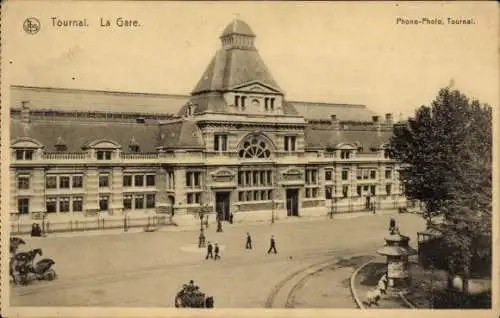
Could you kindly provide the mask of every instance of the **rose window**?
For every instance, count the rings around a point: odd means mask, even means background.
[[[271,152],[268,147],[267,143],[257,138],[253,138],[244,142],[243,147],[238,153],[240,158],[270,158]]]

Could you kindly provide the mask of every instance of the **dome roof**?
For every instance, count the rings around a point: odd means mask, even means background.
[[[227,25],[222,34],[221,37],[227,36],[233,34],[238,34],[250,36],[255,36],[255,35],[249,26],[243,21],[238,19],[234,19],[231,23]]]

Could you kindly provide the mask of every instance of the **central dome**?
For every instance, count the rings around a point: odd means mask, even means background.
[[[227,25],[222,34],[221,37],[224,37],[233,34],[238,34],[243,35],[250,36],[254,37],[255,35],[252,31],[248,24],[247,24],[243,21],[238,19],[234,19],[231,23]]]

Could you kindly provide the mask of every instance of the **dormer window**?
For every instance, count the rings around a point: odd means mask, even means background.
[[[56,150],[56,151],[61,152],[67,151],[67,146],[63,144],[59,145],[57,145],[55,146]]]
[[[89,149],[93,149],[97,160],[111,160],[113,152],[121,150],[122,146],[115,142],[110,140],[103,139],[99,139],[86,144],[82,148],[85,150]]]
[[[386,159],[391,159],[389,146],[386,144],[385,144],[380,147],[380,148],[382,151],[383,157]]]
[[[134,137],[132,137],[129,143],[129,151],[132,152],[138,152],[140,151],[140,147],[138,143],[136,142]]]
[[[27,137],[22,137],[12,142],[11,147],[13,151],[12,155],[14,156],[15,160],[33,160],[34,158],[35,152],[41,152],[43,148],[43,145],[34,139]]]
[[[96,150],[97,160],[111,160],[111,156],[112,152],[111,150],[98,150],[97,152]]]
[[[60,152],[67,151],[67,147],[65,143],[61,137],[58,137],[57,141],[56,142],[55,147],[56,151]]]
[[[235,98],[235,106],[239,107],[240,96],[236,95]]]
[[[134,152],[136,153],[140,152],[140,148],[139,145],[129,145],[129,148],[130,152]]]
[[[390,153],[388,149],[384,149],[383,152],[384,150],[384,158],[386,159],[390,159]]]
[[[16,160],[32,160],[33,158],[33,156],[34,150],[28,149],[17,149],[16,152]]]
[[[347,150],[342,150],[340,154],[340,158],[343,159],[349,159],[350,157],[351,151]]]

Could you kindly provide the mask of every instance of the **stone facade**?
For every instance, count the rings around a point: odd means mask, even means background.
[[[66,219],[140,217],[146,215],[168,215],[180,225],[198,222],[201,209],[210,210],[209,222],[214,222],[216,211],[226,221],[232,212],[236,221],[255,220],[271,220],[302,216],[327,216],[339,213],[394,209],[406,205],[398,177],[399,164],[386,156],[384,148],[392,132],[392,116],[387,114],[384,122],[371,114],[363,105],[309,105],[325,112],[323,119],[309,119],[307,112],[299,113],[275,82],[254,47],[254,35],[245,23],[241,21],[225,30],[222,47],[176,116],[141,114],[97,111],[81,112],[65,110],[63,106],[56,111],[37,106],[47,102],[47,97],[35,97],[44,90],[24,88],[15,94],[21,101],[23,92],[32,99],[11,111],[12,153],[10,187],[12,220],[31,221],[42,217],[54,221]],[[345,112],[348,107],[362,119],[358,120],[337,118],[331,110],[336,108]],[[98,99],[93,92],[79,93],[81,104],[85,104],[85,93],[93,103]],[[125,103],[130,94],[113,93]],[[49,96],[57,101],[57,92],[51,91]],[[229,32],[244,24],[243,31]],[[150,97],[141,95],[145,101]]]

